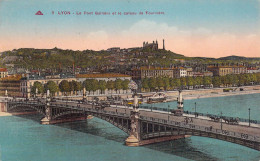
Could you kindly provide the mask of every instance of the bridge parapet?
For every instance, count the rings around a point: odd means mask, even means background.
[[[249,123],[250,120],[250,124],[251,123],[258,124],[260,124],[260,120],[255,120],[242,118],[234,117],[227,116],[223,116],[221,117],[223,118],[236,120],[237,118],[238,120],[238,121],[242,122]],[[183,111],[183,113],[193,115],[195,116],[196,113],[198,116],[203,116],[209,118],[213,117],[218,118],[220,118],[221,116],[215,115],[214,114],[210,114],[195,112],[187,111]],[[157,107],[145,106],[140,106],[140,109],[148,109],[152,111],[156,111],[154,110],[166,112],[171,112],[171,110],[169,110],[166,108]]]
[[[217,129],[210,127],[201,126],[187,123],[183,122],[169,121],[169,120],[154,118],[150,117],[140,116],[140,119],[151,122],[155,123],[160,124],[171,126],[173,126],[185,129],[200,131],[205,132],[211,133],[219,135],[228,136],[245,140],[256,142],[260,143],[260,137],[247,134],[236,132],[229,131],[225,130]]]

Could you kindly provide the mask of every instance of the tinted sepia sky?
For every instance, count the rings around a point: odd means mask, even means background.
[[[64,49],[83,50],[87,49],[100,50],[112,47],[118,47],[125,48],[142,46],[143,41],[151,42],[157,39],[161,49],[162,47],[162,39],[165,39],[166,49],[187,56],[197,56],[218,57],[234,55],[253,57],[260,57],[260,0],[172,0],[110,0],[111,1],[100,0],[92,1],[86,0],[0,0],[0,51],[11,50],[17,48],[52,48],[56,47]],[[102,12],[122,12],[136,12],[138,15],[95,15],[95,11]],[[161,15],[147,15],[145,11],[152,12],[165,12]],[[70,15],[59,15],[57,11],[70,11]],[[94,12],[93,15],[84,15],[84,11],[89,12]],[[34,15],[38,10],[42,11],[43,15]],[[82,15],[76,15],[76,12],[82,12]],[[143,15],[139,15],[138,12],[143,12]]]

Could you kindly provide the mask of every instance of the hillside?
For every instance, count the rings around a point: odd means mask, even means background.
[[[230,56],[218,58],[220,60],[251,60],[255,59],[256,60],[260,60],[260,57],[249,57],[237,56],[233,55],[231,56]]]
[[[41,49],[25,48],[21,48],[10,51],[2,52],[0,58],[3,64],[12,64],[17,67],[21,67],[29,69],[48,68],[55,68],[72,67],[73,63],[77,67],[87,68],[88,67],[98,67],[116,65],[138,65],[157,64],[168,65],[174,63],[174,59],[184,59],[186,56],[169,51],[165,50],[161,50],[153,51],[141,49],[135,50],[131,50],[123,49],[119,52],[111,51],[100,51],[86,50],[82,51],[66,50],[56,48],[50,49]]]

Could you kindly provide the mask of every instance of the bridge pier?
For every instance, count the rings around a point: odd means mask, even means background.
[[[134,101],[133,112],[132,110],[130,114],[131,126],[131,130],[130,135],[125,141],[126,145],[129,146],[139,146],[140,138],[140,127],[139,114],[138,103],[138,99],[137,94],[134,94]]]
[[[0,99],[0,112],[7,112],[7,109],[8,101],[3,99]]]
[[[189,135],[182,134],[165,136],[160,136],[161,131],[166,133],[166,127],[162,128],[161,127],[160,125],[154,124],[152,122],[151,126],[152,124],[151,130],[153,134],[153,136],[152,138],[144,139],[144,141],[141,137],[141,135],[145,132],[146,133],[150,132],[149,131],[149,127],[148,123],[145,125],[143,125],[141,121],[140,119],[140,115],[138,107],[138,99],[136,93],[134,96],[134,103],[133,110],[130,114],[131,126],[130,136],[125,140],[125,144],[128,146],[138,146],[150,144],[167,141],[179,139],[189,137],[191,136]],[[179,102],[180,106],[177,107],[181,110],[183,109],[182,97],[180,97]],[[154,135],[155,131],[159,131],[159,135],[157,136]],[[147,129],[144,131],[143,126]],[[156,129],[155,127],[156,125]]]
[[[52,114],[50,104],[51,98],[50,100],[49,90],[47,90],[46,102],[45,107],[45,117],[41,120],[41,124],[50,124],[51,122],[51,112]]]

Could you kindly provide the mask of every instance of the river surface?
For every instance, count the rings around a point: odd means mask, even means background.
[[[95,118],[90,120],[71,123],[67,123],[56,125],[42,125],[39,123],[42,116],[38,115],[29,115],[25,116],[12,116],[0,117],[0,161],[85,161],[99,161],[103,160],[110,161],[163,161],[174,160],[178,161],[193,160],[207,161],[208,160],[216,161],[220,160],[235,161],[260,161],[260,152],[243,146],[214,139],[193,136],[189,138],[166,142],[138,147],[128,147],[124,145],[124,140],[128,137],[125,133],[112,125],[102,120]],[[184,106],[185,110],[194,111],[194,103],[197,102],[197,112],[218,114],[222,111],[224,115],[248,118],[248,108],[251,108],[251,119],[260,120],[260,94],[253,94],[251,95],[241,95],[224,97],[208,98],[202,98],[194,100],[185,100]],[[157,104],[152,106],[165,107],[176,108],[176,102]]]

